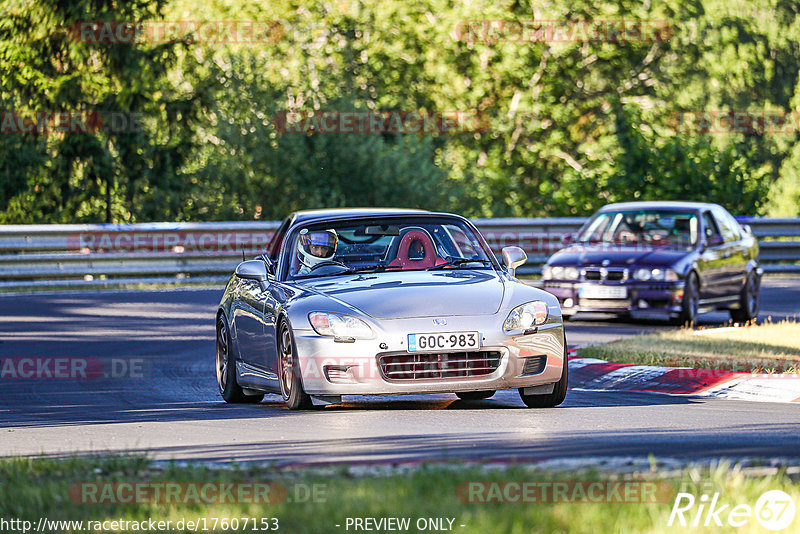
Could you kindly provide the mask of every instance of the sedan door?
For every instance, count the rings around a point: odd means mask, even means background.
[[[714,207],[711,212],[719,226],[720,232],[725,242],[723,257],[725,261],[724,276],[721,283],[723,295],[731,297],[738,297],[745,281],[749,251],[744,243],[739,225],[727,211],[720,207]]]
[[[712,215],[709,211],[704,211],[702,215],[702,251],[697,262],[700,279],[700,300],[708,300],[717,299],[724,296],[725,272],[726,265],[725,250],[725,244]]]

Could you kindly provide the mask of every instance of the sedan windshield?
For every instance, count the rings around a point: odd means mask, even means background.
[[[578,234],[577,241],[583,243],[641,244],[652,246],[664,246],[689,247],[697,244],[698,236],[698,215],[693,212],[658,210],[637,210],[633,211],[609,211],[598,213],[586,224]]]
[[[298,231],[291,244],[289,274],[291,278],[312,278],[353,273],[371,272],[448,269],[492,269],[492,262],[478,237],[468,225],[457,219],[442,217],[405,217],[397,218],[351,220],[309,224]]]

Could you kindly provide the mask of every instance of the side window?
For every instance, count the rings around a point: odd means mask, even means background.
[[[476,254],[476,248],[480,246],[477,242],[472,243],[466,234],[459,228],[453,225],[446,225],[445,228],[453,239],[453,243],[456,248],[456,252],[460,257],[471,258]]]
[[[733,222],[727,212],[723,210],[715,208],[713,210],[713,216],[717,223],[720,232],[725,242],[730,242],[737,241],[739,237],[734,220]]]
[[[588,226],[579,234],[579,240],[584,241],[594,241],[602,239],[603,233],[607,230],[609,223],[609,217],[605,214],[601,214],[591,221]]]
[[[719,237],[720,235],[716,223],[712,217],[710,212],[703,212],[704,230],[706,241],[715,236]]]

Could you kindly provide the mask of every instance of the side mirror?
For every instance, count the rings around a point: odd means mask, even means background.
[[[570,232],[563,234],[561,238],[561,242],[562,246],[566,246],[569,245],[574,242],[577,238],[577,232]]]
[[[753,236],[753,234],[751,226],[747,224],[743,224],[742,227],[743,231],[748,235]]]
[[[268,274],[267,269],[264,262],[260,260],[248,260],[240,263],[235,270],[235,274],[238,278],[252,280],[262,283],[266,282]]]
[[[522,248],[515,246],[511,246],[502,248],[502,254],[503,262],[507,268],[511,277],[515,276],[516,268],[524,264],[527,260],[527,255]]]

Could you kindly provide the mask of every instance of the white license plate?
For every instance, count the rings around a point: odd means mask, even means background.
[[[471,350],[480,348],[481,344],[480,336],[479,332],[446,332],[442,333],[420,333],[408,335],[408,352],[428,351],[433,352],[445,350]]]
[[[627,298],[627,291],[626,287],[618,286],[591,285],[579,287],[579,298],[598,299],[623,299]]]

